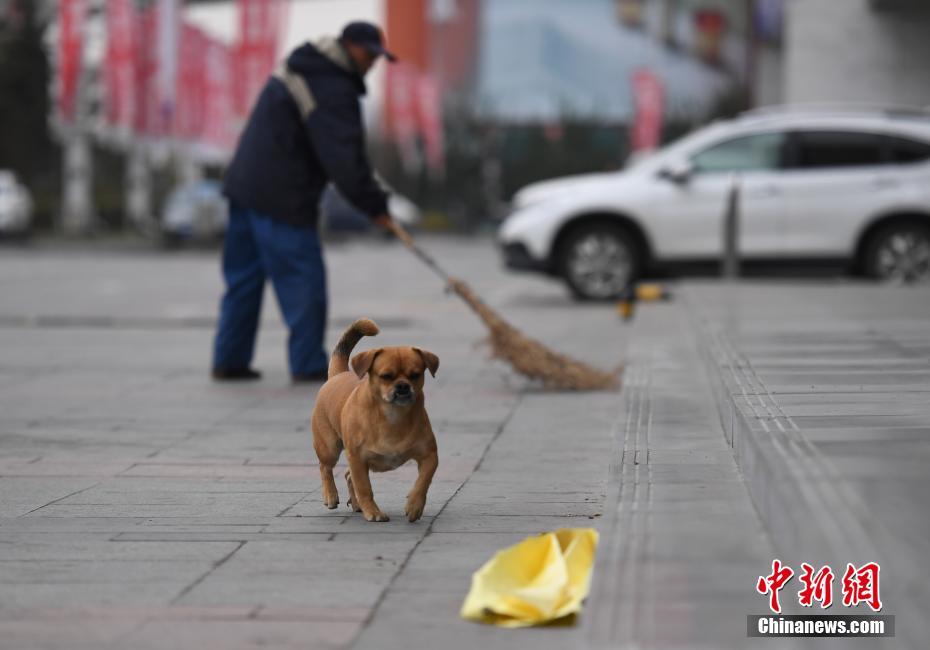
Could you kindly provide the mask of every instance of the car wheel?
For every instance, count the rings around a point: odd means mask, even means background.
[[[572,292],[579,298],[589,300],[607,300],[617,297],[638,274],[640,261],[638,252],[633,240],[625,230],[610,224],[593,224],[580,227],[569,234],[559,248],[559,270]]]
[[[900,224],[890,226],[879,231],[870,241],[866,251],[865,268],[870,276],[879,280],[904,283],[913,282],[927,282],[930,278],[930,228],[917,224]]]

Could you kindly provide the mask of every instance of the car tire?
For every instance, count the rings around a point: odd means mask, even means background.
[[[642,261],[641,251],[628,230],[611,223],[591,223],[574,228],[560,243],[557,255],[558,271],[575,297],[582,300],[614,300],[639,274]]]
[[[881,281],[906,283],[930,281],[930,226],[912,223],[901,223],[887,226],[877,231],[869,240],[865,249],[864,268],[868,276]]]

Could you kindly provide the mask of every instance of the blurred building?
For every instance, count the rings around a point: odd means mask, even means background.
[[[277,0],[287,4],[287,19],[280,41],[279,57],[283,57],[294,48],[308,41],[339,33],[344,25],[353,20],[366,20],[381,24],[384,20],[384,0]],[[185,15],[194,24],[224,42],[233,42],[238,32],[239,9],[237,0],[185,0]],[[383,66],[376,66],[370,76],[368,83],[369,92],[365,104],[366,117],[373,125],[378,123],[383,94]]]
[[[479,112],[509,122],[549,122],[567,119],[622,123],[630,119],[634,108],[633,79],[636,72],[648,68],[661,82],[665,91],[665,113],[697,120],[709,111],[716,100],[742,73],[744,52],[733,17],[724,9],[702,9],[708,18],[717,19],[713,31],[700,32],[695,13],[684,3],[598,0],[538,0],[530,4],[518,0],[496,0],[485,3],[481,32],[482,44],[475,101]]]
[[[794,0],[786,4],[786,23],[784,77],[784,99],[790,103],[831,102],[861,102],[930,107],[930,2],[922,0]]]

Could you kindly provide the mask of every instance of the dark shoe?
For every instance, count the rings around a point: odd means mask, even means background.
[[[292,379],[293,383],[312,383],[325,382],[328,377],[328,370],[322,370],[314,373],[306,374],[296,374],[292,375]]]
[[[256,380],[260,379],[262,375],[259,371],[249,368],[234,369],[214,368],[212,374],[213,379],[219,381],[243,381]]]

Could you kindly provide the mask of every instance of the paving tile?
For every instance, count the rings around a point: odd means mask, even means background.
[[[881,562],[886,601],[894,603],[898,634],[892,647],[920,648],[925,644],[926,620],[919,603],[926,599],[930,566],[926,559],[928,481],[926,469],[930,454],[930,401],[930,357],[928,353],[930,305],[926,286],[903,289],[865,285],[834,288],[771,286],[763,299],[748,284],[729,294],[714,286],[690,286],[691,305],[714,304],[713,311],[701,310],[708,344],[719,361],[710,365],[731,385],[730,369],[750,398],[731,398],[744,422],[738,428],[737,449],[751,450],[777,438],[783,442],[769,447],[765,463],[748,463],[743,467],[768,527],[777,533],[783,558],[819,555],[844,564],[852,556],[870,556]],[[761,416],[746,404],[765,405]],[[776,420],[767,419],[766,413],[781,416]]]
[[[93,487],[97,481],[93,479],[25,477],[0,477],[0,492],[3,496],[0,502],[0,517],[18,517],[37,510],[50,503],[58,502],[70,496]]]
[[[322,621],[256,620],[148,622],[120,640],[127,647],[145,649],[219,647],[231,650],[263,648],[301,649],[312,648],[326,649],[347,647],[358,632],[361,623],[353,621]]]
[[[54,619],[50,621],[18,620],[0,620],[0,649],[13,650],[24,648],[38,649],[53,648],[68,648],[76,650],[96,650],[119,647],[121,642],[141,621],[132,619],[97,621],[93,620],[63,621]]]

